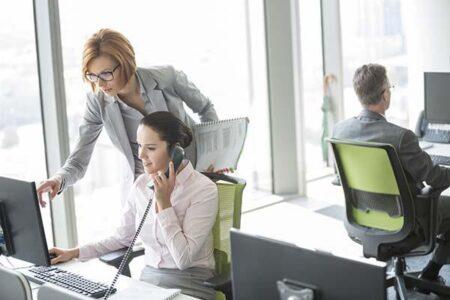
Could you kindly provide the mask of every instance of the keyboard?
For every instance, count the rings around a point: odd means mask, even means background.
[[[434,165],[441,165],[450,166],[450,157],[446,156],[436,155],[430,155],[432,161]]]
[[[434,129],[427,128],[424,135],[423,140],[428,142],[445,143],[450,143],[450,130]]]
[[[83,295],[94,298],[99,298],[103,297],[106,293],[108,289],[108,285],[92,281],[81,276],[61,269],[56,267],[51,267],[39,266],[28,269],[28,270],[32,275],[29,279],[33,281],[37,282],[41,284],[46,282],[51,283]],[[114,288],[111,294],[117,291]]]

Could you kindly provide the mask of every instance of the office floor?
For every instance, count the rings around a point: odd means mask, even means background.
[[[308,197],[294,198],[283,202],[279,202],[280,199],[270,199],[273,201],[267,201],[266,206],[260,209],[254,209],[250,206],[246,208],[242,218],[243,226],[255,228],[266,226],[268,218],[271,218],[271,222],[277,222],[277,218],[288,218],[295,219],[296,226],[290,226],[285,229],[283,233],[284,237],[291,236],[298,236],[300,228],[308,228],[308,232],[314,228],[320,229],[318,224],[310,226],[311,219],[303,219],[300,212],[306,209],[328,217],[326,222],[322,226],[329,226],[341,221],[344,216],[344,197],[340,186],[331,185],[331,181],[334,177],[326,177],[319,180],[309,182],[307,187],[308,191]],[[340,240],[338,243],[334,240],[334,245],[342,251],[351,255],[361,255],[361,249],[344,234],[339,234],[336,238]],[[443,299],[433,294],[427,295],[418,293],[410,290],[408,294],[409,299],[420,300]],[[139,257],[131,263],[131,268],[132,276],[139,278],[141,269],[143,264],[143,257]],[[408,263],[410,270],[420,270],[428,260],[428,258],[411,259]],[[444,268],[442,274],[445,280],[450,283],[450,266]],[[395,299],[395,290],[391,287],[388,291],[388,299]],[[306,235],[315,235],[312,231]],[[299,217],[295,218],[298,209]],[[303,223],[307,224],[301,225]]]
[[[331,183],[335,176],[330,176],[310,182],[307,184],[308,197],[291,200],[291,202],[295,203],[300,206],[313,210],[318,213],[341,220],[345,217],[345,209],[344,207],[345,201],[341,186],[333,186]],[[421,270],[429,260],[430,256],[414,258],[407,259],[408,271]],[[416,291],[408,291],[408,299],[417,300],[446,299],[433,294],[428,295],[415,292]],[[441,271],[441,275],[447,283],[450,283],[450,265],[444,267]],[[396,296],[394,288],[388,288],[388,299],[396,299]]]

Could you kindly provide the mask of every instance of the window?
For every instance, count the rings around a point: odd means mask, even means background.
[[[240,161],[237,175],[246,178],[248,182],[246,193],[250,191],[264,193],[271,192],[271,172],[270,153],[267,149],[269,138],[265,69],[263,33],[263,14],[262,3],[251,3],[253,9],[249,9],[250,1],[209,1],[158,0],[141,2],[125,7],[121,1],[84,1],[65,1],[60,3],[60,14],[69,125],[71,145],[76,141],[78,124],[83,113],[85,99],[84,94],[85,86],[80,75],[82,47],[86,39],[100,28],[112,28],[124,34],[132,43],[136,52],[138,67],[169,64],[180,70],[184,71],[200,90],[212,100],[221,119],[243,116],[250,116],[250,124],[245,149]],[[102,133],[85,178],[75,186],[75,200],[79,238],[80,243],[90,240],[95,236],[109,232],[111,225],[117,217],[120,206],[120,202],[117,183],[120,179],[120,168],[125,162],[121,155],[111,144],[106,134]],[[252,32],[257,33],[248,40]]]
[[[306,180],[313,180],[329,174],[332,169],[328,167],[328,145],[323,149],[322,142],[322,136],[324,128],[324,118],[326,113],[323,96],[323,80],[324,75],[322,54],[322,50],[321,0],[302,0],[299,4],[301,54],[301,58],[304,110],[304,128],[306,175]]]
[[[409,122],[407,111],[409,105],[407,99],[408,75],[406,40],[403,25],[404,15],[402,9],[402,0],[377,0],[373,1],[355,0],[340,1],[341,9],[341,21],[343,56],[344,86],[345,117],[350,117],[358,114],[361,108],[352,87],[352,80],[354,72],[359,66],[369,63],[377,63],[383,65],[387,68],[389,79],[396,87],[392,95],[391,108],[386,112],[389,120],[401,126],[407,127]]]
[[[0,50],[0,106],[0,176],[10,177],[28,181],[39,181],[46,178],[46,163],[40,101],[36,48],[34,29],[33,6],[31,1],[9,1],[6,9],[0,10],[0,39],[2,43]],[[48,244],[53,245],[49,205],[47,208],[41,210]]]

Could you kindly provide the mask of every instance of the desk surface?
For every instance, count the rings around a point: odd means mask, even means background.
[[[81,262],[74,260],[61,264],[57,265],[59,268],[82,275],[88,279],[108,284],[108,283],[112,282],[117,270],[113,267],[101,262],[97,259],[93,259],[85,262]],[[117,293],[133,285],[148,284],[126,276],[120,275],[120,277],[116,284]],[[30,282],[33,293],[33,299],[37,299],[37,293],[40,285]],[[178,295],[174,300],[196,300],[197,298],[185,295]],[[15,267],[21,267],[25,265],[23,261],[15,260],[17,259],[10,258],[10,260]],[[111,297],[111,299],[120,299],[120,297]],[[23,269],[22,272],[26,272]]]
[[[450,156],[450,144],[438,143],[434,143],[428,142],[427,143],[433,145],[429,148],[424,149],[424,151],[428,153],[429,155],[433,155]],[[450,187],[442,192],[442,195],[449,196],[450,196]],[[450,166],[442,166],[448,168],[450,167]]]
[[[74,260],[57,266],[63,269],[76,273],[81,274],[87,278],[92,280],[107,283],[111,283],[116,273],[117,269],[113,267],[101,262],[97,259],[92,259],[85,262],[81,262]],[[120,277],[116,284],[117,292],[118,293],[136,283],[141,284],[149,284],[126,276],[120,275]],[[185,295],[180,295],[174,298],[176,300],[193,300],[198,299],[193,297]],[[120,297],[111,297],[111,299],[120,299]]]
[[[427,142],[427,144],[431,144],[432,146],[429,148],[424,149],[424,151],[431,155],[437,155],[446,156],[450,156],[450,144],[439,143],[435,143]]]

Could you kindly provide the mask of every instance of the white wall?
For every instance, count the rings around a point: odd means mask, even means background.
[[[409,0],[403,2],[405,13],[405,28],[407,37],[409,76],[409,101],[410,127],[414,128],[418,113],[423,109],[423,72],[431,71],[450,72],[450,0]]]

